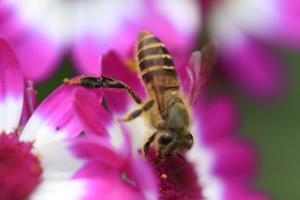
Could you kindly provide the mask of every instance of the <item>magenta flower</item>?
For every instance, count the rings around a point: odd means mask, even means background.
[[[141,199],[145,195],[151,197],[152,189],[150,178],[146,178],[149,182],[143,184],[143,189],[139,190],[142,181],[140,177],[136,176],[135,168],[140,167],[146,174],[152,174],[146,165],[139,159],[132,157],[126,152],[116,154],[110,147],[104,132],[100,132],[95,140],[88,138],[73,139],[82,132],[82,126],[74,111],[74,94],[78,88],[67,85],[63,85],[51,94],[36,108],[34,92],[32,85],[25,87],[17,59],[11,47],[4,39],[0,38],[0,153],[0,199],[14,200],[31,199],[35,200],[46,199],[62,199],[66,200],[97,199],[103,194],[108,193],[108,199],[116,199],[116,195],[121,196],[128,200]],[[94,158],[96,154],[100,156],[104,152],[109,156],[114,156],[118,159],[108,165],[117,168],[124,175],[123,179],[113,171],[106,170],[107,159],[103,158]],[[107,175],[110,174],[111,179],[106,180],[98,174]],[[101,170],[95,170],[94,163],[99,163]],[[135,186],[130,183],[131,179],[138,180]],[[98,176],[91,176],[92,172],[97,172]],[[122,165],[126,159],[127,163]]]
[[[278,96],[282,91],[284,84],[285,73],[285,68],[281,68],[282,63],[278,58],[279,56],[273,53],[275,47],[286,47],[300,49],[300,6],[299,1],[295,0],[232,0],[212,1],[200,0],[205,14],[203,18],[209,30],[211,37],[215,39],[219,47],[222,62],[222,66],[227,71],[226,75],[234,80],[236,86],[240,87],[245,89],[247,94],[257,98],[266,99]]]
[[[208,103],[202,100],[193,106],[193,124],[191,129],[195,140],[195,145],[186,155],[187,162],[184,166],[181,159],[175,156],[158,165],[154,164],[156,158],[151,150],[148,159],[152,165],[156,177],[158,192],[156,195],[158,199],[165,200],[198,199],[217,200],[221,199],[228,200],[239,199],[260,200],[269,199],[265,195],[252,187],[252,182],[255,175],[256,163],[254,148],[249,142],[240,139],[237,134],[237,115],[235,106],[229,97],[220,96]],[[140,117],[129,122],[122,123],[123,129],[118,126],[116,120],[121,117],[129,110],[135,107],[130,98],[126,93],[111,91],[104,91],[104,97],[106,101],[108,109],[113,116],[108,115],[107,111],[100,106],[101,98],[96,95],[98,90],[92,90],[88,93],[85,89],[77,92],[77,95],[75,107],[79,117],[85,126],[85,130],[92,135],[103,132],[108,133],[111,142],[114,147],[123,153],[128,151],[132,143],[133,151],[133,155],[140,156],[141,148],[150,133],[154,132],[147,126],[144,120]],[[103,57],[102,66],[102,74],[125,82],[136,91],[139,95],[144,96],[143,88],[136,74],[133,73],[115,53],[111,52]],[[98,154],[94,156],[113,164],[117,158],[106,153]],[[136,173],[140,175],[146,183],[151,176],[145,171],[140,171],[142,168],[136,168]],[[197,64],[191,62],[190,68],[192,71]],[[181,75],[186,78],[181,82],[185,83],[187,76]],[[201,81],[197,83],[200,88],[202,83]],[[126,132],[124,137],[122,131]],[[130,132],[127,136],[127,130]],[[107,179],[111,179],[108,175]]]
[[[137,0],[89,1],[37,1],[33,0],[27,1],[9,0],[5,0],[0,2],[0,34],[8,38],[15,48],[21,63],[22,71],[27,78],[35,80],[44,80],[58,67],[58,63],[64,54],[70,50],[70,54],[74,61],[76,66],[81,73],[90,74],[99,74],[99,69],[98,67],[100,60],[99,56],[111,49],[118,49],[125,55],[129,54],[130,50],[138,32],[142,29],[147,29],[151,30],[163,39],[175,55],[176,54],[184,56],[191,51],[195,41],[195,37],[200,25],[199,11],[196,0],[175,0],[171,2],[158,0],[147,0],[141,1]]]
[[[113,122],[112,117],[99,103],[98,99],[85,90],[81,90],[76,93],[75,104],[75,109],[77,110],[77,114],[84,126],[87,134],[87,140],[82,140],[78,139],[76,144],[75,144],[77,155],[92,161],[84,168],[81,169],[75,177],[90,177],[96,179],[95,183],[100,183],[96,196],[91,199],[96,199],[100,196],[104,199],[137,199],[153,200],[157,199],[157,193],[158,189],[153,172],[148,163],[146,163],[143,159],[132,152],[131,143],[128,133],[125,128],[116,123],[114,125],[115,130],[113,134],[109,134],[107,127]],[[110,137],[97,137],[99,133]]]

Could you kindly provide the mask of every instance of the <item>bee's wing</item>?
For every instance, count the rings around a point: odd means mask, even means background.
[[[209,75],[212,71],[216,58],[215,47],[213,43],[208,43],[207,45],[203,47],[202,51],[195,51],[192,55],[188,64],[186,68],[185,67],[184,75],[182,83],[184,91],[184,92],[188,98],[189,103],[193,106],[196,102],[203,87],[207,81],[207,79]]]

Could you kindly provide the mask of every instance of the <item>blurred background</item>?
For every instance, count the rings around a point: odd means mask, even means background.
[[[116,50],[125,60],[132,57],[132,48],[138,32],[142,29],[149,29],[164,42],[173,56],[177,67],[185,67],[192,52],[211,40],[215,42],[218,53],[218,62],[212,83],[218,92],[225,92],[233,97],[236,102],[240,112],[240,127],[243,137],[251,139],[256,146],[260,161],[260,169],[255,185],[276,199],[294,200],[300,198],[300,192],[298,188],[300,177],[300,158],[298,154],[300,150],[300,110],[298,106],[300,98],[300,1],[294,0],[147,0],[115,0],[107,1],[103,0],[83,1],[55,0],[29,0],[25,1],[11,0],[3,0],[0,4],[0,35],[6,37],[12,44],[19,58],[24,75],[29,79],[34,80],[40,101],[61,84],[63,79],[67,77],[72,77],[78,74],[100,74],[100,56],[112,49]]]
[[[300,118],[300,110],[297,105],[300,101],[300,76],[300,58],[299,53],[292,52],[282,55],[288,63],[286,67],[289,69],[289,85],[285,93],[278,101],[268,104],[256,104],[244,98],[240,97],[237,98],[240,106],[242,117],[242,131],[247,138],[251,138],[255,143],[257,145],[260,156],[261,164],[261,168],[257,182],[258,186],[273,195],[274,199],[286,199],[291,200],[300,198],[300,192],[298,188],[300,173],[299,169],[300,165],[300,159],[298,155],[300,148],[300,126],[299,122]]]

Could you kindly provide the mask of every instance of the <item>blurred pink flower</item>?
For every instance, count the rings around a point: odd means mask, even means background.
[[[266,195],[253,188],[252,183],[256,173],[256,161],[254,149],[250,143],[239,138],[237,132],[238,118],[235,106],[229,97],[223,96],[215,97],[211,102],[199,101],[193,108],[193,123],[191,131],[195,139],[195,143],[192,149],[186,153],[187,164],[182,166],[182,161],[177,157],[170,158],[159,165],[155,166],[155,159],[154,155],[150,153],[148,160],[152,163],[152,167],[155,172],[158,190],[156,195],[160,200],[192,199],[221,200],[219,199],[230,200],[237,199],[262,200],[269,199]],[[83,89],[76,92],[75,108],[79,117],[88,133],[92,135],[103,132],[107,133],[110,137],[111,144],[122,153],[127,152],[132,142],[133,155],[139,156],[144,142],[147,138],[148,133],[152,131],[146,124],[142,117],[137,118],[129,122],[122,123],[121,129],[116,120],[121,117],[129,110],[136,106],[130,98],[125,92],[108,91],[104,91],[104,95],[107,108],[110,112],[108,113],[101,105],[102,98],[96,97],[97,91],[103,92],[102,90],[92,90],[88,91]],[[113,77],[126,83],[131,87],[141,96],[145,97],[142,85],[137,77],[113,51],[103,56],[102,69],[102,74],[106,76]],[[116,157],[105,153],[99,153],[94,156],[109,162],[115,162]],[[145,171],[137,171],[138,176],[142,177],[146,183],[151,176]],[[162,173],[167,173],[167,179],[161,177]],[[126,134],[122,134],[125,130]]]
[[[87,1],[44,1],[32,0],[28,1],[10,0],[5,0],[0,2],[0,34],[8,38],[15,48],[21,63],[22,71],[28,79],[36,80],[44,80],[58,67],[58,63],[65,53],[69,51],[79,71],[85,74],[99,74],[99,69],[100,55],[111,49],[117,49],[125,55],[129,53],[131,47],[136,38],[137,33],[142,29],[149,29],[163,39],[174,54],[184,56],[191,52],[192,48],[195,44],[195,38],[200,25],[200,18],[198,6],[196,0],[175,0],[171,1],[163,0],[145,0],[141,1],[137,0]]]
[[[233,79],[237,87],[244,88],[247,94],[262,100],[271,98],[280,95],[285,83],[285,68],[281,68],[283,64],[274,51],[274,47],[286,47],[300,49],[300,3],[296,0],[219,0],[214,1],[200,0],[204,12],[203,20],[210,35],[217,42],[221,56],[221,64],[224,68],[227,76]]]
[[[51,94],[36,108],[35,95],[32,85],[25,88],[24,82],[18,62],[12,48],[4,39],[0,38],[0,154],[0,199],[13,200],[32,199],[36,200],[47,199],[79,200],[83,199],[96,200],[102,195],[107,194],[107,199],[116,199],[116,195],[126,200],[142,199],[144,193],[138,192],[141,185],[146,195],[150,196],[154,187],[151,184],[151,172],[145,163],[138,158],[130,157],[127,150],[117,154],[112,151],[105,140],[107,135],[103,132],[98,133],[97,139],[84,138],[74,139],[82,132],[82,125],[76,116],[73,108],[74,94],[78,88],[67,85],[63,85]],[[137,169],[142,170],[148,175],[146,184],[136,174]],[[111,177],[108,181],[101,176],[91,175],[93,172]],[[132,177],[138,184],[134,186],[127,182]],[[118,169],[118,171],[107,170],[105,164]],[[101,170],[95,169],[94,163],[99,163]],[[106,157],[93,157],[106,153]],[[121,171],[124,176],[120,176]]]

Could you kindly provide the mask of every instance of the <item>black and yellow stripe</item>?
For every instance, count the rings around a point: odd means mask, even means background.
[[[149,32],[145,31],[139,34],[137,48],[137,60],[141,73],[142,78],[146,85],[150,84],[156,86],[156,88],[160,88],[161,92],[172,89],[178,90],[179,86],[179,82],[178,82],[176,70],[174,66],[174,63],[168,51],[158,38]]]

